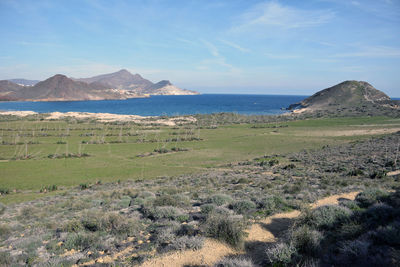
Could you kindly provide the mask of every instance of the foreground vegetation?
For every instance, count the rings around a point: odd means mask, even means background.
[[[303,149],[318,149],[327,145],[332,146],[366,138],[383,133],[400,129],[400,122],[399,118],[381,117],[330,118],[301,120],[288,116],[243,116],[235,114],[216,114],[214,115],[198,115],[196,123],[167,126],[155,124],[143,124],[89,121],[80,121],[72,118],[61,121],[47,121],[37,116],[20,119],[13,117],[4,117],[0,123],[0,171],[1,175],[0,194],[0,202],[9,203],[25,201],[52,194],[64,193],[72,186],[86,186],[95,184],[101,181],[104,183],[128,180],[143,180],[201,172],[223,168],[227,163],[249,160],[264,155],[285,154],[299,151]]]
[[[212,237],[240,250],[244,247],[245,230],[252,222],[278,212],[305,208],[307,204],[325,196],[337,193],[368,190],[358,196],[355,203],[347,201],[342,203],[340,207],[322,207],[314,211],[307,211],[295,225],[287,241],[269,249],[263,256],[263,263],[277,265],[328,262],[340,265],[349,263],[352,255],[361,256],[376,248],[371,257],[377,257],[381,247],[389,265],[396,259],[392,257],[398,252],[397,238],[389,239],[398,235],[398,194],[390,195],[399,185],[399,175],[392,172],[400,169],[399,154],[400,132],[372,138],[364,135],[323,135],[334,130],[348,131],[371,127],[371,124],[392,124],[384,127],[393,128],[396,121],[386,118],[364,118],[359,119],[337,119],[288,122],[282,127],[278,124],[255,125],[248,124],[219,127],[202,132],[200,138],[216,146],[223,131],[237,142],[226,140],[223,149],[229,144],[237,151],[256,151],[245,154],[245,159],[225,163],[225,159],[217,160],[218,167],[197,173],[190,173],[179,176],[168,176],[151,179],[140,179],[113,182],[81,183],[53,196],[49,195],[33,201],[16,204],[0,205],[1,219],[0,229],[1,243],[0,254],[1,264],[10,265],[68,266],[73,264],[90,265],[111,262],[118,265],[132,265],[168,251],[202,248],[204,238]],[[222,266],[239,263],[243,266],[252,266],[251,260],[224,259]],[[327,250],[332,256],[339,255],[337,262],[321,257]],[[152,145],[148,152],[175,157],[179,152],[156,153]],[[294,149],[288,147],[297,145],[291,139],[304,142],[308,148],[300,151],[301,143]],[[35,160],[50,163],[59,160],[44,158]],[[178,129],[165,128],[165,136]],[[59,188],[47,187],[42,190],[56,192]],[[83,158],[62,160],[84,160],[101,156]],[[275,142],[287,142],[274,145],[270,138]],[[193,147],[183,153],[197,150]],[[150,157],[137,157],[141,160],[146,160]],[[269,146],[262,146],[262,139]],[[257,144],[261,147],[262,152],[258,152]],[[240,137],[245,133],[251,137]],[[4,164],[14,163],[18,161],[9,161]],[[90,156],[95,152],[86,151]],[[227,155],[228,159],[237,158]],[[255,153],[259,156],[250,158]],[[200,145],[198,151],[203,152]]]

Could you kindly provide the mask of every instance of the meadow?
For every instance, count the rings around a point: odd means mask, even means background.
[[[304,149],[317,149],[327,145],[334,145],[367,138],[372,136],[400,130],[400,119],[384,117],[329,118],[292,121],[280,121],[264,123],[239,123],[233,119],[224,123],[206,118],[198,118],[196,123],[167,126],[163,125],[108,122],[67,120],[51,121],[36,119],[25,120],[5,118],[0,123],[0,189],[3,193],[0,199],[2,203],[18,202],[42,196],[39,192],[51,187],[57,187],[59,193],[68,187],[96,183],[128,180],[144,180],[160,177],[166,177],[192,173],[199,173],[207,170],[223,168],[228,163],[249,160],[262,155],[286,154]]]

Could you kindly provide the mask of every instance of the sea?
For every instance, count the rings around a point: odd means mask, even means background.
[[[252,115],[274,115],[284,113],[286,108],[291,104],[297,103],[308,96],[290,95],[256,95],[234,94],[203,94],[201,95],[173,96],[152,96],[148,98],[135,98],[124,100],[79,101],[35,102],[0,102],[0,110],[7,111],[34,111],[40,113],[63,112],[81,112],[122,114],[148,116],[169,116],[220,113],[225,112]]]

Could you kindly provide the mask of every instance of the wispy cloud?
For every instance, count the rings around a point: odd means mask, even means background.
[[[212,43],[203,39],[199,40],[203,43],[205,47],[213,57],[212,59],[207,59],[203,60],[197,68],[202,70],[207,69],[212,65],[216,65],[224,67],[228,69],[232,72],[237,72],[240,70],[239,69],[228,63],[226,61],[225,57],[221,55],[217,47]]]
[[[247,48],[245,48],[233,42],[222,39],[219,40],[226,45],[227,45],[240,51],[246,53],[251,52],[251,50]]]
[[[371,46],[369,47],[360,47],[362,48],[356,51],[355,51],[343,53],[339,53],[332,55],[331,56],[331,57],[336,58],[347,58],[356,57],[377,58],[387,58],[400,57],[400,48],[396,48],[383,46]]]
[[[255,28],[268,28],[291,29],[310,27],[317,26],[329,22],[335,15],[331,10],[307,10],[283,5],[275,1],[269,1],[259,4],[258,4],[246,12],[242,15],[239,24],[234,26],[231,30],[235,32],[246,31]]]

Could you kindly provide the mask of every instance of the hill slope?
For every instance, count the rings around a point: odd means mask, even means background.
[[[111,89],[106,85],[98,83],[88,83],[72,80],[64,75],[58,74],[52,77],[51,77],[44,81],[38,83],[33,86],[22,86],[9,82],[7,87],[3,87],[1,86],[4,81],[0,81],[0,88],[7,88],[11,89],[6,92],[0,89],[0,100],[38,101],[64,101],[87,100],[118,99],[123,99],[127,97]]]
[[[113,73],[100,75],[89,78],[84,78],[76,79],[74,80],[88,82],[97,82],[108,85],[113,88],[122,90],[126,90],[130,91],[135,94],[162,95],[190,95],[199,94],[196,92],[179,88],[169,82],[171,81],[163,80],[155,84],[152,82],[144,78],[138,74],[133,74],[125,69],[122,69],[117,72]]]
[[[373,87],[371,84],[363,81],[346,81],[331,87],[320,91],[298,103],[293,104],[288,107],[288,110],[307,111],[305,112],[316,111],[337,111],[349,109],[359,109],[367,107],[372,108],[378,108],[378,107],[399,109],[397,101],[391,100],[389,96]]]
[[[40,82],[39,80],[35,80],[21,79],[9,79],[8,81],[15,83],[22,86],[33,86],[39,82]]]

